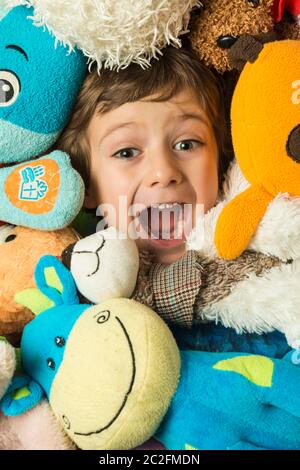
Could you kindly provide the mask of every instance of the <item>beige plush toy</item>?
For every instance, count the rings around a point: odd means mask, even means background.
[[[19,416],[12,417],[8,417],[0,413],[0,450],[75,450],[75,445],[68,437],[61,425],[55,418],[47,400],[43,400],[34,408]]]

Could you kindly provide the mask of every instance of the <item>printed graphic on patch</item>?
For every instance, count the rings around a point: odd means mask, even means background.
[[[24,168],[20,172],[21,184],[19,198],[21,201],[28,200],[37,201],[45,197],[48,191],[48,186],[41,178],[45,173],[45,168],[41,165],[35,168],[29,167]]]
[[[59,165],[53,159],[41,159],[33,163],[28,163],[13,169],[12,173],[8,175],[5,184],[5,192],[11,203],[16,207],[28,213],[41,215],[49,212],[54,208],[58,195],[60,183]]]

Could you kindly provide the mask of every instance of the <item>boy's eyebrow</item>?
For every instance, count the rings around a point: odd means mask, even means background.
[[[196,113],[185,113],[180,115],[174,120],[181,121],[182,121],[190,119],[199,120],[205,124],[208,125],[207,121],[206,120],[203,116],[203,115]]]
[[[105,138],[115,131],[124,128],[129,127],[132,125],[136,125],[136,121],[128,121],[128,122],[116,124],[109,128],[106,133],[102,136],[99,142],[99,146]],[[198,113],[184,113],[173,119],[176,121],[184,121],[190,119],[192,119],[200,121],[206,125],[208,125],[207,121],[204,119],[203,115],[202,115]]]
[[[134,121],[130,121],[128,122],[116,124],[108,129],[107,131],[102,137],[99,142],[99,144],[109,135],[116,130],[126,127],[130,127],[131,125],[136,124]]]

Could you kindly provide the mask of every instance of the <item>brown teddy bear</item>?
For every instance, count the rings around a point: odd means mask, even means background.
[[[265,37],[265,41],[276,39],[300,39],[300,0],[201,0],[202,8],[195,10],[192,17],[190,27],[190,41],[193,49],[204,63],[208,66],[223,74],[227,71],[231,71],[233,67],[230,58],[229,51],[239,37],[246,34],[253,36]]]
[[[35,286],[33,274],[36,264],[40,257],[46,254],[50,254],[59,257],[64,249],[71,243],[76,242],[79,238],[73,229],[68,228],[51,232],[35,230],[18,226],[4,225],[0,227],[0,336],[4,336],[13,343],[16,343],[22,331],[25,324],[32,319],[32,312],[16,303],[14,299],[15,293],[26,288],[30,288]]]
[[[247,34],[254,36],[273,32],[275,23],[273,16],[273,8],[274,0],[202,0],[203,8],[195,12],[190,24],[190,37],[192,48],[206,65],[216,70],[221,74],[232,69],[228,54],[228,52],[239,36]]]

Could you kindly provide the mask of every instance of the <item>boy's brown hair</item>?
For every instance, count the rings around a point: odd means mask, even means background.
[[[92,117],[95,112],[104,113],[114,109],[126,103],[141,100],[150,96],[152,101],[162,102],[170,99],[185,88],[191,88],[197,94],[200,104],[207,115],[213,128],[219,151],[219,180],[221,181],[228,165],[228,159],[226,149],[226,128],[224,112],[222,90],[216,77],[199,60],[193,52],[183,49],[178,49],[168,46],[159,60],[153,60],[150,68],[142,69],[138,64],[133,64],[118,72],[104,69],[99,76],[97,70],[93,70],[87,76],[79,94],[71,119],[56,144],[56,148],[67,152],[70,156],[74,167],[83,177],[86,186],[88,189],[90,178],[89,155],[89,147],[86,137],[86,130]],[[155,94],[155,99],[151,98]]]

